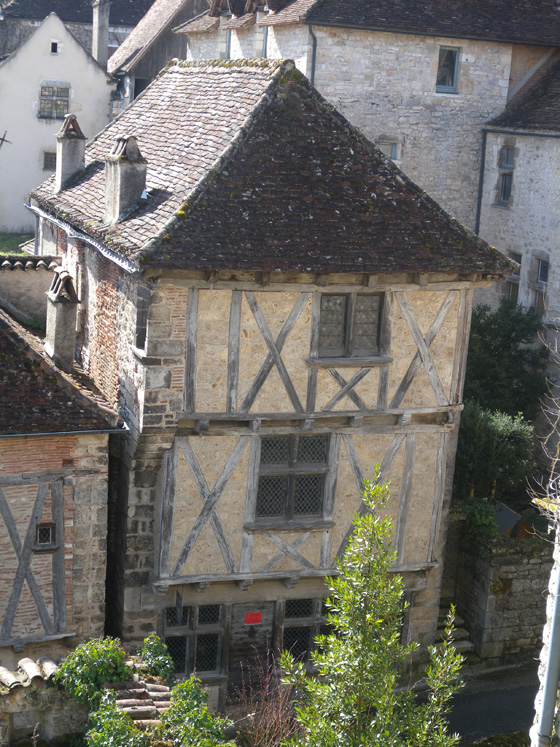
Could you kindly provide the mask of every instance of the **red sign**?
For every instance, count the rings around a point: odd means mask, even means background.
[[[245,625],[261,624],[262,620],[262,612],[249,612],[245,614]]]

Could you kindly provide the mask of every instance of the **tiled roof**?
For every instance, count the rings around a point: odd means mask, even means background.
[[[153,681],[149,678],[142,679],[141,675],[135,674],[133,682],[113,683],[105,687],[115,692],[117,707],[125,713],[133,720],[136,727],[145,729],[158,724],[161,714],[167,711],[170,707],[171,689],[165,685]]]
[[[63,22],[78,22],[92,24],[92,0],[12,0],[4,6],[3,11],[6,18],[14,18],[38,20],[42,20],[54,11]],[[110,12],[110,24],[114,26],[123,26],[132,27],[136,25],[152,4],[153,0],[112,0]]]
[[[0,256],[0,271],[19,270],[52,270],[60,264],[60,257],[20,255],[10,255]]]
[[[210,16],[208,10],[206,12],[185,23],[178,26],[174,31],[180,33],[203,33],[211,31],[218,28],[220,23],[219,18]]]
[[[293,24],[304,20],[307,13],[321,0],[295,0],[290,2],[281,10],[274,12],[270,12],[259,21],[259,26],[270,25]],[[175,31],[179,33],[202,33],[215,30],[219,24],[219,18],[210,16],[208,10],[196,18],[177,27]],[[226,23],[222,28],[244,28],[249,25],[248,19],[256,20],[256,13],[245,14]],[[224,5],[226,0],[221,0]]]
[[[52,178],[33,193],[41,207],[143,267],[153,266],[183,269],[336,272],[502,272],[508,261],[451,218],[405,176],[313,89],[292,63],[228,61],[221,63],[173,63],[119,118],[105,128],[86,150],[86,172],[74,185],[54,196]],[[141,153],[148,162],[147,191],[151,195],[134,213],[111,229],[104,225],[104,161],[117,135],[135,133]]]
[[[57,663],[50,656],[42,656],[35,661],[30,658],[22,658],[18,663],[18,669],[13,672],[0,665],[0,694],[2,689],[12,691],[20,687],[39,686],[49,681],[58,669]]]
[[[534,130],[555,131],[560,130],[560,60],[557,60],[553,66],[539,80],[513,100],[506,109],[489,123],[491,126],[512,128],[526,130]]]
[[[307,14],[306,21],[314,24],[375,29],[379,30],[449,37],[483,39],[507,42],[560,46],[560,14],[555,0],[423,0],[419,2],[404,0],[323,0]]]
[[[114,53],[108,61],[107,69],[109,73],[122,72],[128,71],[141,55],[146,47],[151,44],[170,22],[183,5],[186,0],[156,0],[145,15],[127,38]]]
[[[135,672],[131,681],[118,683],[110,683],[104,686],[115,693],[117,707],[125,713],[134,721],[134,725],[142,729],[157,725],[161,715],[170,708],[171,689],[153,677],[147,676],[141,672]],[[0,665],[0,694],[11,693],[19,688],[38,687],[50,681],[59,668],[59,664],[49,656],[43,656],[35,660],[28,658],[22,658],[18,663],[18,667],[14,672]],[[134,661],[128,661],[127,665],[136,670]]]
[[[0,434],[11,434],[56,433],[70,431],[96,431],[114,428],[115,417],[101,397],[78,372],[72,377],[62,373],[54,367],[42,349],[42,339],[26,330],[18,324],[7,314],[0,309]]]
[[[254,13],[252,14],[246,14],[239,17],[233,17],[228,20],[222,24],[222,30],[226,30],[230,29],[234,30],[245,29],[250,27],[255,24],[256,20],[256,14]]]
[[[258,23],[260,25],[275,25],[296,23],[304,20],[306,16],[314,7],[320,3],[320,0],[296,0],[287,4],[286,7],[279,11],[270,13]]]

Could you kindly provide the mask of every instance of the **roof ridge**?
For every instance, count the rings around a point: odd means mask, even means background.
[[[148,262],[150,256],[159,245],[164,238],[174,231],[185,218],[188,211],[196,205],[204,193],[220,172],[234,157],[239,148],[249,135],[253,126],[270,101],[273,89],[277,86],[282,71],[304,77],[297,69],[293,60],[241,59],[243,60],[179,61],[181,67],[211,67],[229,69],[234,67],[270,68],[274,71],[271,76],[270,81],[236,133],[228,145],[190,191],[179,208],[147,243],[131,255],[130,259],[139,267]],[[171,61],[165,70],[173,68]]]

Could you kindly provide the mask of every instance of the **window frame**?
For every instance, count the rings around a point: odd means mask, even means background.
[[[388,139],[380,139],[375,141],[376,147],[388,158],[393,161],[399,161],[399,155],[398,151],[399,143],[396,141]],[[390,146],[391,154],[387,153],[383,146]]]
[[[71,88],[70,84],[64,83],[43,81],[40,85],[39,90],[39,99],[38,104],[37,117],[43,119],[64,119],[69,112],[70,108]],[[66,106],[59,109],[59,103],[65,102]],[[67,91],[67,95],[60,94],[60,91]],[[48,112],[46,103],[50,104]],[[53,93],[47,93],[50,89]]]
[[[175,607],[164,608],[162,612],[162,636],[166,644],[169,639],[181,639],[184,643],[185,648],[183,669],[175,669],[176,674],[189,676],[195,673],[202,681],[222,676],[226,657],[224,650],[227,622],[229,612],[225,604],[189,605],[183,607],[181,598],[180,604]],[[205,635],[217,635],[217,644],[216,667],[212,669],[200,670],[196,668],[197,648],[198,638]],[[204,623],[199,623],[200,610],[206,607],[215,607],[219,608],[218,622]],[[172,611],[180,616],[180,621],[174,625],[169,622],[169,615]]]
[[[550,269],[550,264],[549,260],[541,259],[537,259],[537,283],[542,286],[547,286]],[[542,279],[542,271],[545,267],[545,279]]]
[[[291,630],[300,629],[309,631],[309,645],[306,652],[296,658],[307,666],[313,666],[309,660],[311,652],[316,649],[315,638],[321,634],[322,630],[327,623],[326,611],[323,597],[313,598],[308,597],[299,599],[286,599],[277,601],[277,611],[276,615],[277,625],[276,649],[279,655],[284,650],[292,650],[284,648],[284,639],[286,629]],[[312,605],[311,616],[286,616],[286,608],[289,602],[311,601]]]
[[[453,94],[458,94],[458,73],[459,69],[460,47],[444,46],[439,46],[438,53],[438,61],[436,73],[436,85],[435,87],[436,93]],[[440,71],[443,67],[441,63],[442,52],[455,52],[455,59],[453,73],[453,77],[451,85],[446,85],[438,84],[438,80]]]
[[[506,289],[506,297],[515,303],[518,304],[519,293],[520,275],[522,260],[522,254],[515,252],[510,252],[508,257],[520,265],[519,269],[512,270],[507,277],[507,281],[505,285]]]
[[[505,143],[501,146],[498,158],[498,179],[495,202],[498,206],[508,207],[511,203],[513,184],[513,177],[515,166],[515,145]]]
[[[43,165],[42,170],[45,171],[52,171],[50,172],[56,171],[56,150],[43,150]],[[50,159],[52,166],[47,163]]]
[[[323,522],[325,515],[325,510],[328,476],[330,472],[329,459],[331,440],[330,434],[307,435],[297,433],[283,435],[265,435],[261,437],[259,452],[259,460],[254,499],[254,510],[252,518],[255,527],[274,525],[282,525],[288,527],[294,527],[303,522]],[[259,489],[261,485],[261,478],[282,477],[287,479],[287,486],[282,515],[259,514]],[[297,477],[307,475],[322,475],[320,510],[316,512],[300,512],[296,513],[295,508]],[[298,461],[298,452],[300,439],[324,438],[325,462],[308,462]],[[289,439],[288,446],[288,456],[286,462],[262,462],[262,443],[263,439]]]
[[[56,524],[55,522],[38,522],[35,526],[35,532],[34,543],[32,547],[33,552],[37,553],[44,552],[49,553],[58,549],[57,539]],[[50,542],[40,542],[40,531],[48,528],[50,532]]]
[[[319,304],[319,317],[317,335],[317,359],[331,359],[342,358],[347,359],[376,358],[381,355],[383,344],[383,330],[385,298],[385,293],[363,293],[355,291],[348,293],[321,293]],[[321,320],[323,311],[322,306],[323,300],[328,297],[346,297],[345,316],[343,326],[343,344],[338,348],[327,348],[321,345]],[[358,297],[375,297],[379,299],[377,316],[376,344],[375,349],[368,350],[363,348],[357,348],[355,342],[355,322],[357,301]]]

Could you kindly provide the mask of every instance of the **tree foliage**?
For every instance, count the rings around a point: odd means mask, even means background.
[[[454,498],[459,500],[478,499],[493,499],[498,500],[521,487],[534,472],[536,467],[533,455],[533,428],[520,414],[513,417],[500,412],[493,412],[483,409],[477,402],[467,402],[462,414],[458,442],[453,490]]]
[[[79,645],[76,650],[65,658],[54,677],[55,683],[67,690],[76,701],[88,704],[90,708],[96,708],[101,698],[102,688],[105,683],[126,681],[132,678],[132,670],[126,666],[126,653],[121,647],[120,640],[108,637],[89,640]]]
[[[539,342],[539,334],[543,328],[542,321],[534,309],[528,309],[504,298],[496,311],[491,311],[489,307],[484,305],[476,307],[473,312],[464,394],[465,399],[475,400],[484,408],[503,412],[513,416],[522,413],[529,421],[538,415],[541,399],[547,390],[545,371],[548,355],[546,347]]]
[[[137,728],[131,718],[116,706],[114,693],[106,690],[101,697],[98,709],[90,714],[90,727],[86,735],[86,740],[88,747],[150,747],[150,740],[148,735]]]
[[[429,694],[424,702],[418,702],[413,692],[399,688],[399,672],[416,645],[400,643],[404,585],[401,577],[388,573],[396,557],[389,549],[392,533],[391,520],[377,513],[389,500],[388,487],[367,483],[363,497],[369,512],[354,519],[354,531],[342,559],[338,564],[340,576],[331,580],[331,597],[327,600],[328,622],[335,632],[317,638],[317,650],[310,655],[318,676],[309,676],[303,663],[294,660],[289,652],[284,652],[281,662],[285,672],[285,681],[299,690],[300,699],[296,706],[297,717],[303,727],[301,735],[291,738],[290,745],[321,747],[355,747],[359,745],[375,745],[379,747],[450,747],[458,743],[459,736],[448,734],[445,715],[449,708],[449,699],[458,686],[457,677],[462,658],[451,646],[451,621],[441,649],[430,648],[431,663],[425,676]]]
[[[172,691],[170,708],[162,714],[160,724],[156,727],[155,734],[159,739],[171,742],[176,747],[184,746],[195,747],[214,747],[225,744],[224,739],[224,731],[228,723],[225,719],[211,715],[207,706],[208,694],[202,687],[199,680],[193,677],[175,686]]]

